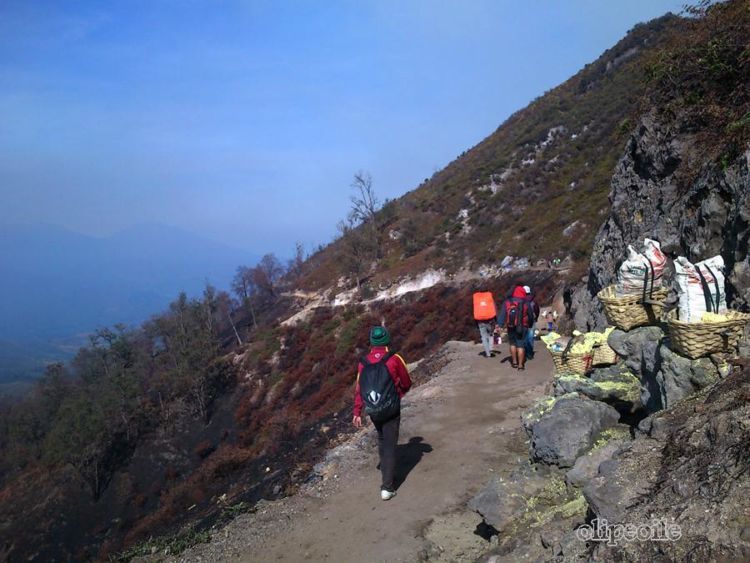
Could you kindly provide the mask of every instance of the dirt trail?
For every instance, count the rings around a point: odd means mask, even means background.
[[[552,360],[540,342],[536,342],[537,356],[523,372],[510,368],[506,343],[501,344],[498,355],[489,359],[479,355],[480,345],[452,341],[443,349],[447,363],[436,378],[414,390],[404,400],[398,456],[400,484],[396,498],[383,503],[379,497],[380,472],[376,469],[377,454],[371,425],[355,437],[365,448],[352,447],[327,475],[331,487],[318,498],[304,492],[279,503],[268,503],[256,514],[238,518],[217,534],[209,545],[197,546],[182,556],[182,560],[238,559],[244,561],[416,561],[431,541],[447,559],[472,559],[487,543],[473,532],[482,519],[466,510],[466,501],[477,493],[490,476],[507,474],[527,454],[518,415],[540,394],[552,375]]]

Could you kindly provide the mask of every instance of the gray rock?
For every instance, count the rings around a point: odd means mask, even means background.
[[[637,427],[637,432],[640,434],[644,434],[654,439],[661,440],[666,437],[668,426],[665,419],[655,414],[653,414],[641,420]]]
[[[561,398],[530,427],[530,455],[533,460],[561,467],[572,467],[579,456],[590,449],[601,432],[616,425],[620,415],[613,407],[600,402],[574,396]]]
[[[720,375],[719,370],[713,361],[708,358],[702,358],[691,360],[680,355],[673,351],[668,346],[662,345],[659,354],[661,359],[660,368],[656,376],[656,382],[659,387],[661,403],[665,409],[669,407],[679,400],[694,393],[718,380]]]
[[[561,539],[561,534],[558,530],[555,529],[551,530],[545,530],[540,533],[540,539],[542,546],[546,549],[552,549],[556,546],[558,546]],[[560,553],[555,553],[556,555]]]
[[[681,399],[715,382],[720,376],[719,368],[709,357],[692,360],[683,357],[671,350],[661,327],[652,326],[639,328],[629,331],[614,330],[609,336],[608,343],[623,359],[624,364],[641,382],[640,400],[647,412],[653,413],[664,409]]]
[[[589,481],[583,486],[583,493],[585,498],[592,510],[600,520],[605,519],[611,524],[618,523],[624,520],[627,507],[632,499],[631,491],[613,478],[611,474],[603,476],[599,476]]]
[[[579,456],[573,467],[566,474],[566,482],[571,485],[579,487],[583,486],[586,482],[598,475],[600,464],[611,459],[614,454],[620,449],[625,442],[620,440],[614,440],[599,448],[596,448],[584,455]]]
[[[657,374],[661,359],[659,354],[661,343],[665,335],[661,327],[649,326],[634,329],[630,331],[613,330],[608,339],[608,343],[618,355],[622,357],[624,363],[641,382],[640,402],[647,412],[655,412],[663,409],[661,386],[657,380]]]
[[[482,516],[485,522],[501,532],[526,510],[526,499],[542,490],[547,482],[543,477],[529,476],[516,479],[505,480],[497,477],[490,480],[468,504],[469,508]]]
[[[659,326],[648,326],[634,329],[626,332],[618,329],[611,332],[608,341],[609,346],[624,359],[625,365],[638,377],[642,379],[645,374],[655,374],[659,361],[658,350],[665,333]]]
[[[597,473],[599,475],[605,476],[613,474],[620,466],[620,462],[615,459],[609,459],[605,460],[599,465]]]
[[[560,543],[560,551],[565,561],[586,560],[588,551],[586,543],[582,541],[576,536],[575,531],[570,531],[564,535]]]
[[[603,368],[596,368],[587,376],[580,376],[573,374],[563,374],[556,377],[553,383],[555,395],[561,395],[567,393],[576,393],[587,396],[592,399],[609,403],[623,413],[632,413],[640,409],[640,381],[628,369],[623,363]]]

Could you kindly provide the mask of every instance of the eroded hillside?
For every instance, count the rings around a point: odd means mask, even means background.
[[[632,126],[640,102],[647,88],[645,68],[657,50],[685,25],[682,19],[669,15],[636,27],[621,41],[566,82],[544,94],[499,126],[497,130],[405,196],[386,204],[380,215],[382,258],[365,273],[375,286],[407,273],[420,272],[430,267],[455,271],[467,265],[497,264],[507,255],[525,257],[532,262],[569,256],[586,263],[596,233],[608,214],[610,178]],[[330,287],[333,273],[348,275],[341,265],[342,244],[339,240],[312,257],[305,285],[312,288]]]

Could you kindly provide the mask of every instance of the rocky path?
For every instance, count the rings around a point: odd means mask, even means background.
[[[482,518],[468,511],[466,504],[491,475],[508,473],[527,453],[518,416],[542,392],[552,373],[551,357],[537,341],[537,355],[524,372],[511,369],[505,343],[496,357],[489,359],[479,355],[480,345],[451,341],[442,350],[445,363],[438,376],[408,394],[404,402],[398,455],[401,481],[396,498],[386,502],[380,501],[375,433],[371,426],[362,430],[350,442],[339,447],[320,471],[323,481],[283,501],[263,504],[255,513],[241,516],[215,535],[209,544],[198,545],[182,555],[181,560],[303,561],[415,561],[429,552],[432,558],[448,560],[472,560],[488,546],[475,530]]]

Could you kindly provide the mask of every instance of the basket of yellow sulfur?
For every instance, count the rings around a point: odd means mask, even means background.
[[[549,352],[551,354],[556,373],[572,372],[583,376],[591,370],[593,355],[590,346],[586,345],[581,337],[575,337],[569,341],[566,347],[562,348],[560,345],[548,347]]]
[[[614,284],[600,291],[597,296],[602,304],[609,323],[621,329],[626,330],[642,325],[657,324],[661,319],[662,311],[668,292],[667,288],[655,288],[644,296],[639,294],[633,295],[617,296]]]
[[[745,325],[750,319],[750,314],[743,313],[731,310],[721,314],[711,313],[704,313],[701,322],[685,322],[678,319],[676,310],[671,310],[667,317],[671,346],[678,353],[689,358],[694,359],[713,353],[728,351],[735,347],[742,336]]]

